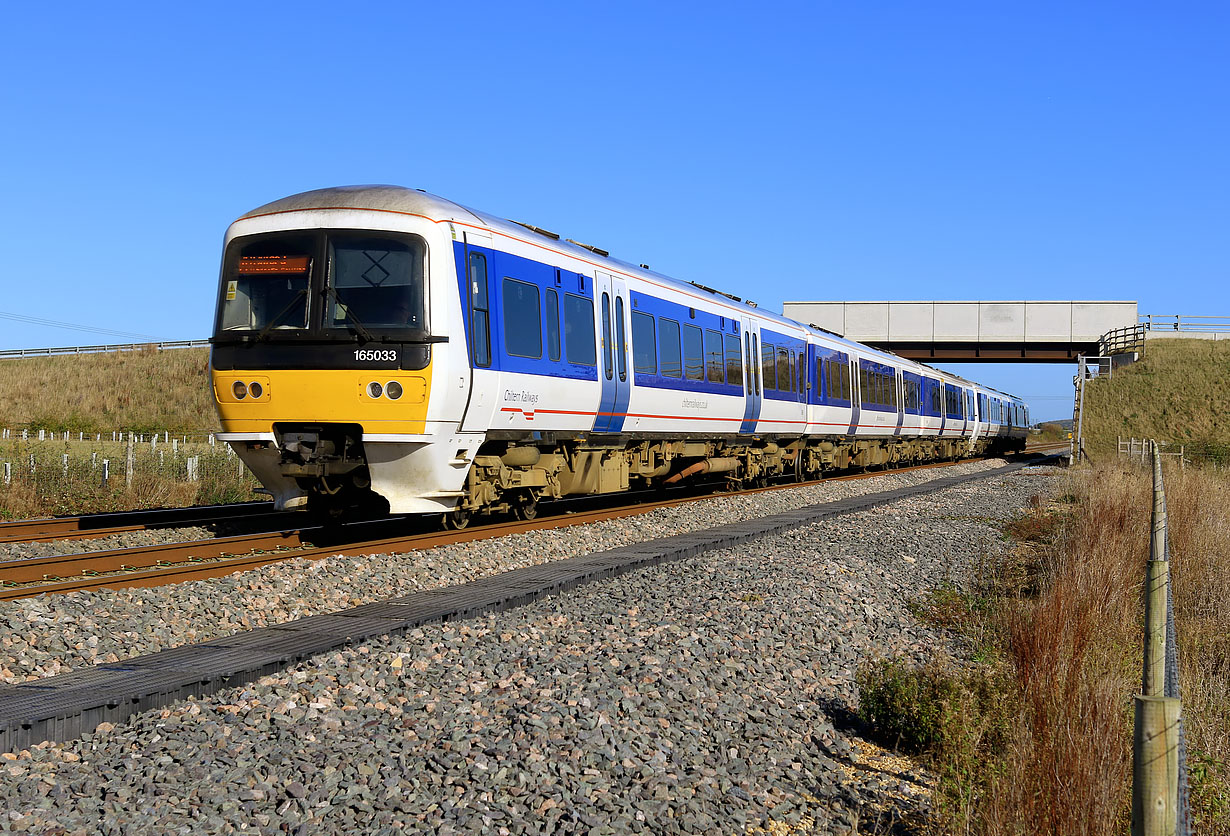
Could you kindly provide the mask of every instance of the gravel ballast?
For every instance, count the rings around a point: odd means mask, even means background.
[[[225,577],[160,587],[76,592],[0,603],[0,683],[9,684],[65,673],[89,665],[112,662],[318,614],[324,614],[417,591],[462,583],[513,569],[762,516],[812,504],[922,483],[956,473],[986,471],[1004,466],[1001,460],[988,460],[946,468],[890,473],[874,479],[824,483],[815,486],[740,496],[721,496],[620,520],[516,535],[408,553],[351,557],[337,556],[321,560],[293,559]],[[151,532],[137,532],[145,543]]]
[[[628,574],[486,618],[421,628],[406,635],[332,653],[243,689],[177,705],[65,745],[47,745],[0,760],[7,813],[0,829],[45,833],[354,833],[513,833],[736,832],[771,821],[800,823],[806,832],[842,832],[878,813],[910,778],[849,769],[850,744],[828,715],[855,705],[854,670],[868,658],[898,654],[922,661],[944,651],[950,639],[915,621],[905,606],[912,596],[944,582],[960,583],[985,559],[1010,547],[997,527],[1036,495],[1052,493],[1058,470],[1033,468],[807,526],[740,547]],[[679,532],[679,525],[648,535],[661,522],[644,518],[499,540],[505,554],[549,544],[567,556]],[[446,560],[421,562],[438,551],[470,556],[461,572],[497,571],[477,553],[496,550],[490,541],[405,557],[400,568],[440,585]],[[760,515],[852,493],[815,495],[817,490],[888,490],[935,470],[787,492],[813,492],[806,500],[759,511]],[[709,523],[737,520],[738,506],[711,509],[695,515]],[[380,590],[381,597],[416,588],[403,579]],[[349,580],[369,590],[368,580],[355,569]],[[334,587],[314,575],[318,597]],[[332,609],[364,602],[333,597]],[[164,618],[185,618],[164,601]]]

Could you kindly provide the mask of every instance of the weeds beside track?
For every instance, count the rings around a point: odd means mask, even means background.
[[[938,771],[937,824],[942,832],[1000,834],[1047,833],[1112,834],[1127,832],[1131,806],[1132,696],[1139,691],[1143,568],[1148,555],[1152,482],[1148,471],[1112,466],[1072,473],[1066,493],[1052,501],[1040,500],[1005,528],[1021,544],[1015,556],[987,573],[978,588],[933,590],[916,603],[920,617],[959,632],[969,647],[969,661],[914,669],[890,661],[867,668],[860,677],[864,719],[888,739],[908,725],[924,730],[910,742]],[[1230,597],[1230,485],[1224,473],[1173,468],[1166,473],[1175,610],[1179,633],[1184,722],[1188,738],[1193,832],[1223,836],[1230,833]]]

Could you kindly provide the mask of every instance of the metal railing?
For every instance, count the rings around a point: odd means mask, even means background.
[[[1098,354],[1103,356],[1144,351],[1146,326],[1142,324],[1127,326],[1109,331],[1100,337]]]
[[[1170,315],[1140,314],[1139,318],[1140,324],[1147,330],[1184,331],[1230,331],[1230,316]]]
[[[1141,695],[1136,696],[1133,751],[1133,793],[1131,833],[1135,836],[1190,836],[1190,825],[1185,736],[1182,723],[1177,640],[1170,580],[1166,505],[1162,474],[1160,446],[1152,443],[1153,499],[1150,556],[1146,569],[1144,646]]]
[[[126,352],[148,350],[160,350],[209,347],[209,340],[184,340],[182,341],[170,341],[61,347],[0,350],[0,358],[16,358],[116,352]]]

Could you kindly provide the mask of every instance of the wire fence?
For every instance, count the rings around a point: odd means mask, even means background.
[[[1230,445],[1209,441],[1189,441],[1180,443],[1174,442],[1157,442],[1162,458],[1173,457],[1183,470],[1189,465],[1210,467],[1215,470],[1220,470],[1230,467]],[[1151,446],[1154,442],[1144,438],[1126,438],[1119,436],[1117,440],[1117,449],[1119,458],[1125,458],[1145,464],[1151,454]]]
[[[86,434],[4,429],[0,433],[0,517],[19,518],[59,514],[127,510],[149,507],[236,502],[255,498],[260,485],[228,443],[218,442],[213,434],[184,435],[124,432]]]
[[[1182,722],[1177,633],[1175,622],[1170,572],[1166,503],[1162,474],[1162,453],[1159,445],[1151,444],[1153,477],[1153,504],[1149,561],[1146,568],[1144,650],[1142,660],[1141,694],[1135,699],[1132,836],[1191,836],[1190,821],[1186,739]]]

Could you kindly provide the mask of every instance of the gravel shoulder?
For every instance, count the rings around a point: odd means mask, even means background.
[[[1036,496],[1054,494],[1062,477],[1055,468],[1031,468],[804,527],[746,545],[619,576],[517,609],[474,620],[437,625],[326,655],[251,685],[150,713],[69,744],[48,744],[0,759],[5,830],[45,833],[711,833],[770,832],[839,833],[874,830],[926,812],[926,775],[870,749],[833,723],[855,707],[854,672],[874,656],[899,655],[922,661],[954,650],[950,637],[914,620],[908,600],[941,583],[963,583],[985,562],[1012,547],[997,527]],[[538,563],[546,552],[569,556],[645,539],[740,518],[740,505],[759,497],[711,499],[707,511],[678,509],[577,530],[543,532],[356,565],[399,572],[382,587],[352,567],[349,582],[381,597],[491,573],[501,557]],[[373,598],[344,599],[323,568],[282,600],[253,579],[196,593],[169,617],[234,593],[287,602],[325,596],[335,610]],[[752,515],[909,483],[934,470],[764,495],[784,504]],[[805,502],[785,498],[807,490]]]

